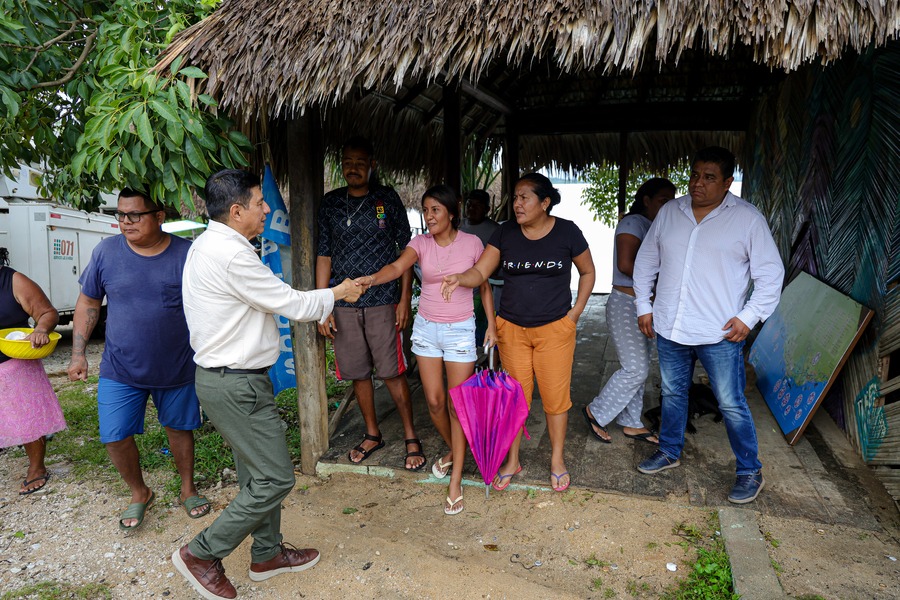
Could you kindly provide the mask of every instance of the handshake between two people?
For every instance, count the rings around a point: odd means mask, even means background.
[[[451,301],[453,291],[459,286],[459,277],[456,273],[451,275],[445,275],[441,284],[441,294],[445,302]],[[361,290],[360,295],[366,291],[377,283],[375,275],[365,275],[352,280]],[[346,300],[349,302],[355,302],[355,300]]]
[[[334,294],[336,300],[342,300],[350,303],[354,303],[359,300],[360,296],[366,291],[367,287],[360,284],[355,281],[345,277],[344,281],[331,289]]]

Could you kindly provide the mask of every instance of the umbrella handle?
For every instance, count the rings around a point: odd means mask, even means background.
[[[493,347],[489,344],[485,344],[484,348],[486,353],[488,354],[488,367],[490,371],[495,371]]]

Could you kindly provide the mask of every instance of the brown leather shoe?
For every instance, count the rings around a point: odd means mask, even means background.
[[[250,579],[257,582],[262,581],[282,573],[302,571],[312,567],[320,561],[320,553],[314,549],[297,549],[282,542],[281,547],[282,551],[273,558],[263,562],[251,564],[249,574]]]
[[[210,560],[202,560],[193,555],[186,544],[172,554],[172,560],[176,569],[193,587],[202,597],[211,600],[231,600],[237,598],[237,591],[225,575],[224,568],[220,559]]]

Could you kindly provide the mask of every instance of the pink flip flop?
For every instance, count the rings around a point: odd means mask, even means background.
[[[571,476],[565,485],[560,486],[558,485],[562,477],[568,475],[568,471],[558,475],[551,472],[551,477],[556,479],[557,486],[552,486],[554,491],[558,492],[562,492],[566,490],[569,486],[571,482]]]
[[[512,477],[520,472],[522,469],[521,464],[514,473],[503,475],[498,475],[499,483],[492,483],[492,487],[497,491],[501,491],[505,489],[510,485]]]

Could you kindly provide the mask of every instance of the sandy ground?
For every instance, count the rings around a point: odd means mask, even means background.
[[[447,488],[429,478],[401,473],[392,478],[340,473],[325,479],[298,475],[297,487],[284,503],[283,528],[286,540],[300,547],[316,547],[324,554],[320,564],[309,571],[254,584],[248,579],[249,541],[224,560],[226,571],[238,588],[241,598],[656,598],[667,585],[686,574],[685,562],[693,556],[678,544],[684,540],[672,531],[681,523],[703,527],[711,511],[689,506],[686,498],[671,498],[663,502],[575,488],[562,495],[548,490],[494,492],[485,500],[482,485],[465,487],[466,510],[458,516],[446,517],[440,508]],[[180,507],[158,503],[137,532],[120,533],[116,522],[128,499],[112,467],[99,481],[75,481],[66,463],[52,464],[55,476],[46,493],[20,498],[16,492],[27,461],[18,451],[0,454],[0,595],[38,582],[54,580],[80,584],[101,582],[113,588],[113,598],[196,598],[168,560],[172,552],[210,522],[238,491],[233,484],[206,490],[215,507],[211,517],[189,520]],[[768,548],[786,592],[795,597],[814,593],[828,599],[900,598],[900,545],[891,533],[760,516],[760,530],[771,542]],[[57,382],[62,381],[69,350],[63,348],[45,365]],[[92,347],[91,368],[97,370],[99,345]],[[160,489],[163,477],[153,476],[150,483]]]

